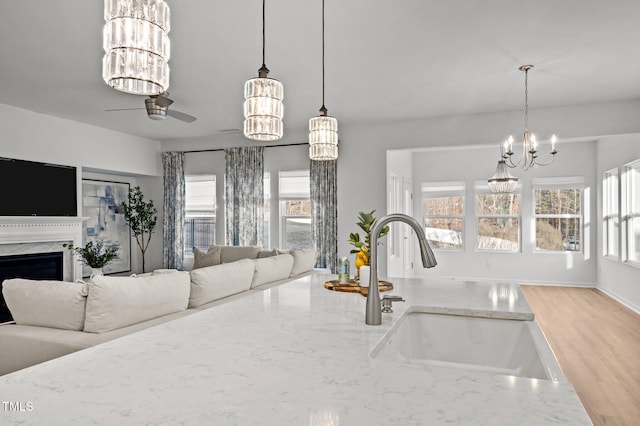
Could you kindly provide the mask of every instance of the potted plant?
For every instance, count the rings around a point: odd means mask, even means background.
[[[119,246],[117,245],[105,246],[103,239],[94,241],[88,241],[84,247],[74,247],[73,243],[66,243],[62,246],[72,251],[79,256],[82,263],[92,268],[91,279],[96,276],[103,275],[102,268],[112,261],[119,258],[118,254]]]
[[[374,215],[375,209],[369,213],[359,211],[359,221],[355,223],[364,231],[364,239],[361,240],[359,233],[350,233],[348,242],[355,247],[350,253],[356,253],[356,260],[355,265],[358,272],[361,266],[369,265],[369,263],[371,228],[376,219]],[[389,231],[389,226],[384,226],[379,233],[379,237],[385,236]]]
[[[155,230],[157,223],[157,210],[152,200],[145,202],[140,186],[129,189],[128,202],[123,202],[125,220],[129,224],[131,231],[135,237],[138,246],[142,255],[142,272],[145,273],[145,254],[150,242],[151,235]]]

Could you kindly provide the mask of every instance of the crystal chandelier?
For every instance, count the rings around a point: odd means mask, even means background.
[[[490,189],[493,193],[509,193],[514,191],[517,187],[518,183],[518,179],[510,174],[504,159],[501,159],[498,163],[495,174],[492,178],[488,179],[488,185]]]
[[[325,31],[324,18],[324,0],[322,3],[322,105],[320,109],[320,115],[309,120],[309,155],[311,160],[334,160],[338,158],[338,123],[336,118],[327,115],[327,109],[324,104],[325,98],[325,39],[324,35]]]
[[[555,156],[558,152],[555,146],[557,140],[554,134],[551,139],[551,149],[548,153],[552,156],[545,162],[538,161],[538,143],[534,134],[529,132],[528,125],[528,71],[534,67],[533,65],[522,65],[518,69],[525,72],[525,114],[524,119],[525,128],[523,136],[523,147],[522,154],[519,160],[513,161],[513,138],[511,135],[501,146],[501,154],[506,166],[513,168],[521,164],[525,171],[536,165],[541,166],[550,164],[555,158]]]
[[[169,74],[170,42],[168,36],[170,29],[170,9],[164,0],[104,0],[104,18],[106,22],[103,33],[103,46],[105,53],[103,60],[103,79],[110,87],[123,92],[139,95],[157,95],[166,91],[169,85]]]
[[[280,139],[283,135],[283,102],[284,92],[283,85],[277,80],[268,78],[269,69],[265,66],[265,0],[263,0],[262,27],[262,65],[260,69],[258,78],[254,78],[246,81],[244,89],[245,100],[244,105],[244,134],[247,138],[260,141],[271,141]]]

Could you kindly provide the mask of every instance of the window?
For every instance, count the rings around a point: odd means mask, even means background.
[[[604,173],[602,187],[603,185],[603,222],[602,226],[603,232],[603,255],[608,257],[619,258],[619,185],[618,170],[617,168]]]
[[[582,181],[578,178],[548,178],[543,179],[534,179],[534,219],[536,240],[535,247],[536,251],[557,251],[561,252],[572,251],[580,251],[582,244],[582,226],[583,222],[582,211]]]
[[[477,230],[476,249],[480,250],[506,252],[520,252],[520,200],[521,196],[519,188],[514,193],[502,194],[495,194],[491,193],[485,181],[476,183],[475,188]]]
[[[185,179],[185,225],[184,248],[184,256],[193,256],[193,246],[206,251],[211,246],[215,244],[216,208],[216,175],[187,175]]]
[[[640,160],[625,165],[623,180],[623,215],[622,219],[623,231],[623,258],[625,262],[640,267]]]
[[[263,247],[268,248],[270,247],[270,208],[271,204],[270,177],[270,173],[265,173],[264,176],[264,207],[263,211],[264,215],[263,232]]]
[[[465,182],[428,182],[422,184],[422,196],[425,233],[431,248],[438,249],[463,250],[464,204]]]
[[[280,228],[280,243],[281,247],[288,250],[313,247],[312,239],[311,220],[310,185],[309,170],[303,170],[301,171],[279,171]]]

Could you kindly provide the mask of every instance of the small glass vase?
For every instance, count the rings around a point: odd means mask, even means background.
[[[92,268],[92,271],[89,279],[91,283],[92,281],[93,283],[94,277],[95,277],[104,275],[103,270],[101,267],[99,268]]]

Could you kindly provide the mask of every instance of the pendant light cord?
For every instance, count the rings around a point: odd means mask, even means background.
[[[325,100],[325,2],[326,1],[322,0],[322,105],[324,108]]]
[[[322,116],[327,116],[327,109],[325,106],[325,2],[326,1],[322,0],[322,105],[319,111],[320,111]]]
[[[268,78],[269,69],[266,67],[265,54],[265,38],[266,40],[265,31],[265,6],[266,0],[263,0],[262,21],[262,59],[263,59],[261,68],[260,68],[258,73],[260,78]]]
[[[529,132],[528,131],[528,69],[529,68],[525,69],[525,131]]]

